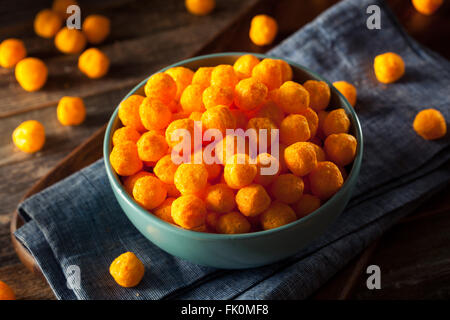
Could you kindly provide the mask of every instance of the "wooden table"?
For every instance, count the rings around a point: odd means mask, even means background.
[[[0,279],[9,283],[20,299],[55,299],[48,285],[25,269],[16,256],[10,243],[9,232],[10,215],[28,189],[49,171],[73,149],[106,123],[112,111],[123,96],[136,84],[157,69],[186,57],[213,52],[234,51],[265,52],[271,47],[256,47],[248,40],[248,30],[251,17],[259,13],[266,13],[275,17],[279,23],[280,30],[274,46],[337,1],[329,0],[284,0],[280,1],[248,0],[216,0],[218,4],[213,14],[198,18],[187,13],[181,0],[136,1],[124,0],[80,1],[83,16],[92,13],[106,14],[112,21],[112,33],[106,42],[100,46],[111,59],[111,70],[104,79],[88,80],[76,68],[77,57],[61,55],[50,40],[38,38],[33,32],[32,20],[37,11],[50,6],[50,1],[20,1],[0,3],[0,38],[17,37],[24,40],[30,55],[44,59],[48,66],[50,77],[43,90],[33,93],[25,93],[14,80],[13,70],[0,69],[0,194]],[[450,292],[450,220],[446,215],[450,210],[449,191],[443,191],[425,204],[411,217],[406,218],[337,275],[313,297],[319,299],[353,298],[357,299],[398,298],[450,298]],[[392,0],[388,2],[407,30],[421,43],[450,59],[450,50],[450,6],[448,1],[435,16],[427,17],[418,14],[406,0]],[[47,140],[43,150],[32,156],[16,150],[11,141],[11,133],[18,124],[29,119],[40,120],[46,128]],[[79,127],[62,127],[57,120],[55,108],[59,99],[65,95],[82,96],[87,107],[87,120]],[[382,282],[383,290],[369,291],[365,286],[365,267],[369,264],[379,264],[383,271]]]

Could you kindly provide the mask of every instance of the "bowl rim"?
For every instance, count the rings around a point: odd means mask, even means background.
[[[109,120],[106,129],[103,144],[103,158],[107,175],[112,186],[127,204],[135,209],[135,212],[143,219],[165,231],[178,232],[190,238],[196,238],[200,240],[232,240],[258,238],[276,234],[294,228],[298,225],[306,222],[314,216],[325,210],[326,207],[330,207],[356,184],[363,157],[363,136],[360,122],[354,109],[347,100],[329,81],[310,69],[290,60],[272,55],[247,52],[224,52],[198,56],[176,62],[153,73],[139,83],[119,102]],[[331,90],[335,91],[344,105],[340,106],[345,109],[346,113],[351,115],[356,137],[358,143],[356,156],[351,169],[346,180],[340,190],[329,199],[319,208],[306,216],[288,224],[272,229],[239,234],[224,234],[200,232],[188,230],[169,223],[157,217],[139,205],[125,190],[117,175],[111,166],[109,159],[113,125],[118,117],[118,110],[121,103],[141,88],[153,74],[165,71],[173,67],[182,66],[186,64],[208,58],[212,58],[237,55],[241,56],[249,54],[253,55],[261,59],[267,58],[276,59],[281,59],[293,66],[307,72],[316,78],[327,83]]]

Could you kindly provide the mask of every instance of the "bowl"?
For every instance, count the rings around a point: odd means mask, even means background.
[[[317,210],[303,218],[275,229],[243,234],[237,234],[231,235],[196,232],[180,228],[156,217],[137,204],[125,190],[109,161],[109,157],[112,147],[112,133],[121,126],[117,106],[111,117],[106,130],[103,148],[105,166],[108,178],[115,196],[122,209],[134,226],[150,241],[163,250],[173,255],[197,264],[218,268],[229,269],[240,269],[257,267],[273,263],[294,255],[324,233],[344,209],[350,198],[358,177],[361,165],[363,149],[363,138],[360,124],[356,114],[346,99],[325,79],[304,67],[285,59],[293,68],[294,80],[301,83],[309,79],[321,80],[327,82],[331,89],[331,98],[330,105],[344,108],[351,121],[351,132],[356,138],[358,143],[356,156],[346,181],[340,190]],[[232,64],[241,56],[248,53],[232,52],[200,56],[178,62],[158,71],[162,72],[172,67],[183,66],[194,70],[200,67],[222,64]],[[145,79],[127,94],[124,99],[133,94],[144,94]],[[262,59],[270,57],[265,55],[250,53]]]

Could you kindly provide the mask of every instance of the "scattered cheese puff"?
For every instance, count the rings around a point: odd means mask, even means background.
[[[182,195],[173,202],[171,210],[173,221],[180,226],[186,229],[193,229],[201,226],[205,224],[206,216],[207,212],[206,207],[204,203],[201,199],[194,195]]]
[[[166,198],[163,202],[163,203],[153,210],[153,214],[159,218],[169,223],[173,224],[175,223],[171,215],[171,208],[175,198]]]
[[[75,126],[81,124],[84,120],[86,115],[86,111],[85,106],[83,100],[79,97],[74,97],[66,96],[61,98],[58,104],[57,109],[57,117],[59,121],[62,125],[69,126]],[[114,144],[114,138],[113,141]]]
[[[296,142],[300,142],[309,140],[311,136],[311,131],[310,133],[309,125],[307,120],[304,116],[297,114],[290,114],[281,122],[280,129],[280,141],[286,145],[290,145]]]
[[[224,234],[238,234],[250,232],[251,226],[247,219],[241,213],[233,211],[220,216],[217,222],[216,228],[217,232]]]
[[[147,97],[157,99],[166,104],[170,103],[176,98],[177,90],[177,86],[175,81],[169,74],[165,73],[156,73],[149,78],[144,88],[145,93]]]
[[[206,208],[211,211],[219,213],[225,213],[229,212],[235,208],[236,204],[235,200],[235,196],[233,190],[223,183],[213,185],[209,186],[206,190],[205,197]]]
[[[396,81],[402,77],[405,71],[405,67],[403,59],[397,54],[392,52],[388,52],[383,54],[376,56],[374,60],[374,69],[376,77],[379,82],[387,84],[392,83]]]
[[[213,231],[217,231],[217,226],[219,218],[221,214],[214,212],[210,211],[212,212],[208,212],[206,216],[206,220],[205,223],[208,228]]]
[[[315,196],[308,194],[303,194],[298,201],[293,207],[295,212],[297,216],[297,218],[302,218],[308,215],[319,208],[321,204],[321,202],[319,198]]]
[[[167,191],[164,183],[154,176],[150,175],[146,175],[137,179],[133,187],[133,196],[137,203],[146,209],[149,210],[153,209],[161,205],[166,198],[167,194]]]
[[[188,68],[179,66],[180,67],[173,67],[164,72],[166,73],[172,77],[176,84],[177,88],[177,92],[175,97],[176,101],[180,99],[182,93],[186,87],[192,83],[193,75],[194,77],[194,72]]]
[[[10,68],[14,67],[17,63],[26,57],[26,50],[23,41],[16,39],[12,38],[3,40],[0,44],[0,66],[4,68]]]
[[[125,190],[131,195],[133,194],[133,189],[136,182],[139,178],[146,176],[155,176],[154,174],[146,171],[139,171],[139,172],[130,176],[125,177],[125,179],[123,179],[123,182]]]
[[[256,216],[263,212],[270,206],[271,200],[264,187],[258,184],[252,184],[242,188],[237,192],[235,200],[239,210],[243,215],[248,216]]]
[[[253,68],[261,61],[258,58],[253,55],[249,54],[241,56],[235,61],[233,67],[236,73],[240,79],[250,78],[252,76],[252,72]]]
[[[143,278],[145,272],[145,268],[143,264],[135,254],[131,252],[126,252],[117,257],[111,264],[109,270],[111,275],[114,279],[120,286],[128,288],[137,286]]]
[[[425,15],[430,15],[434,13],[443,3],[443,0],[412,0],[412,3],[416,10],[421,13]]]
[[[17,63],[15,70],[15,75],[16,79],[24,90],[31,92],[36,91],[43,87],[47,80],[48,71],[47,67],[43,61],[37,58],[28,57],[22,60]]]
[[[184,112],[190,113],[195,111],[200,112],[205,111],[205,107],[203,101],[203,95],[204,87],[197,84],[191,84],[186,87],[181,96],[180,100],[180,104]]]
[[[195,194],[200,192],[206,188],[208,179],[208,172],[204,164],[188,163],[181,163],[177,169],[174,176],[174,183],[178,190],[183,194]]]
[[[257,141],[259,146],[260,142],[260,136],[259,136],[263,131],[261,130],[266,130],[267,137],[266,144],[268,146],[270,146],[272,141],[272,130],[277,130],[278,128],[274,122],[269,118],[252,118],[248,121],[247,128],[248,129],[254,129],[257,135]]]
[[[167,154],[168,150],[168,145],[164,136],[160,134],[155,131],[149,131],[142,134],[142,135],[136,144],[139,156],[142,161],[152,161],[156,162],[157,161]]]
[[[282,85],[283,75],[280,63],[276,60],[267,58],[262,60],[259,64],[254,67],[252,71],[252,77],[261,82],[270,90],[278,89]]]
[[[110,63],[109,59],[103,52],[96,48],[91,48],[86,50],[81,54],[79,58],[78,63],[79,70],[87,76],[92,79],[97,79],[102,77],[108,73]]]
[[[17,300],[13,291],[5,282],[1,281],[0,282],[0,301],[9,300]]]
[[[92,44],[100,44],[106,39],[110,32],[110,20],[106,17],[102,15],[94,14],[86,17],[82,25],[82,30],[86,37],[88,42]]]
[[[287,81],[291,81],[293,77],[293,71],[291,67],[286,61],[280,59],[274,60],[279,63],[282,73],[282,83],[286,82]]]
[[[315,168],[317,164],[317,158],[315,150],[311,143],[303,142],[297,142],[287,147],[284,152],[284,155],[287,167],[297,176],[304,176],[311,172]]]
[[[145,97],[138,95],[132,95],[120,103],[118,112],[118,116],[124,126],[130,127],[142,133],[146,130],[141,121],[139,113],[139,108],[141,104]]]
[[[230,110],[227,106],[218,105],[208,109],[203,113],[201,118],[202,124],[205,130],[212,129],[216,129],[220,131],[224,136],[226,133],[226,129],[235,129],[236,125],[236,121],[232,114]]]
[[[305,89],[309,92],[310,99],[310,103],[309,107],[316,111],[318,111],[326,109],[330,101],[331,94],[330,89],[327,83],[323,81],[307,80],[303,85]]]
[[[350,125],[350,121],[344,109],[340,108],[330,111],[324,120],[322,129],[325,136],[332,135],[330,134],[346,133],[349,131]]]
[[[267,210],[262,213],[260,219],[261,226],[265,230],[274,229],[292,222],[296,220],[296,215],[292,208],[288,205],[278,201],[274,201]]]
[[[60,15],[56,12],[49,9],[44,9],[39,12],[36,16],[34,20],[34,30],[37,35],[44,38],[51,38],[56,35],[56,34],[61,28],[63,22]]]
[[[260,153],[257,157],[257,174],[255,177],[254,182],[263,186],[269,186],[275,179],[279,173],[281,168],[280,165],[279,160],[273,156],[267,153]],[[275,173],[270,174],[269,170]]]
[[[222,87],[229,87],[234,88],[237,84],[239,81],[239,79],[233,67],[234,66],[222,64],[215,67],[214,68],[211,73],[211,85]]]
[[[333,83],[333,85],[347,100],[353,107],[355,106],[357,98],[357,91],[355,87],[351,84],[345,81],[338,81]]]
[[[251,164],[248,155],[244,154],[235,154],[228,159],[225,165],[224,172],[224,177],[225,181],[230,188],[235,189],[239,189],[248,185],[252,183],[257,173],[257,168],[255,164]]]
[[[354,159],[356,155],[356,151],[357,143],[356,139],[351,135],[344,133],[338,134],[332,134],[327,137],[324,144],[325,151],[328,159],[334,163],[339,166],[345,166],[351,163]]]
[[[212,72],[214,69],[214,67],[200,67],[195,72],[192,79],[192,84],[196,84],[202,86],[200,87],[206,88],[210,86],[211,82],[211,76]]]
[[[297,202],[302,194],[304,189],[304,184],[302,178],[296,176],[292,174],[282,174],[277,176],[272,184],[270,189],[271,193],[277,200],[287,204],[291,204]]]
[[[187,9],[191,14],[199,16],[203,16],[209,14],[215,7],[215,0],[185,0],[185,5]]]
[[[236,128],[245,129],[246,129],[248,121],[246,114],[241,110],[239,109],[232,109],[230,110],[236,122]]]
[[[318,197],[322,200],[326,200],[335,194],[342,186],[344,182],[342,175],[338,167],[333,163],[329,161],[325,161],[321,162],[318,162],[316,168],[312,170],[308,177],[312,194]]]
[[[62,19],[63,19],[67,18],[70,14],[67,13],[67,8],[72,5],[78,5],[77,1],[73,0],[55,0],[53,1],[52,10],[58,13]]]
[[[64,27],[57,33],[54,40],[56,48],[63,53],[68,54],[77,54],[81,52],[85,48],[86,44],[86,36],[80,31],[76,29],[69,29],[68,27]]]
[[[206,109],[219,105],[223,105],[229,107],[232,105],[234,97],[233,90],[231,87],[221,87],[213,85],[209,87],[204,90],[202,96],[202,100]]]
[[[252,42],[257,45],[260,46],[268,45],[272,43],[276,36],[278,31],[278,26],[276,20],[271,17],[267,15],[257,15],[252,18],[250,27],[249,36]]]
[[[277,90],[274,98],[277,105],[286,113],[300,113],[308,107],[310,103],[310,95],[308,91],[301,85],[292,81],[287,81]]]
[[[166,141],[170,147],[173,147],[180,143],[184,140],[185,136],[177,136],[175,133],[179,130],[185,130],[189,133],[190,137],[186,137],[191,139],[191,147],[194,143],[194,132],[195,124],[193,120],[186,117],[187,118],[178,119],[171,122],[168,126],[165,132]]]
[[[175,173],[178,168],[178,165],[173,162],[171,158],[171,154],[167,154],[157,161],[157,162],[153,170],[154,174],[162,181],[167,184],[174,184],[174,177]]]
[[[130,176],[138,172],[143,168],[143,164],[138,154],[138,150],[135,143],[128,141],[114,146],[110,155],[110,161],[111,165],[117,174],[124,176]]]
[[[256,79],[252,78],[242,79],[236,86],[235,89],[235,96],[234,101],[237,107],[244,111],[251,111],[256,109],[262,106],[266,99],[268,92],[266,85]]]
[[[146,97],[142,102],[139,108],[139,112],[140,118],[144,127],[148,130],[164,130],[169,124],[171,122],[172,114],[167,105],[159,100],[152,98]]]
[[[39,122],[35,120],[29,120],[22,123],[14,130],[12,135],[12,139],[15,145],[22,151],[29,153],[33,153],[39,151],[43,146],[45,142],[45,130],[43,125]]]
[[[262,107],[257,110],[253,117],[264,117],[269,118],[278,126],[280,126],[282,121],[285,117],[284,111],[280,109],[274,102],[269,100],[270,101],[265,102]]]
[[[413,125],[413,129],[422,137],[427,140],[432,140],[440,138],[446,135],[447,130],[446,121],[444,117],[441,112],[435,109],[424,109],[417,114],[414,120]]]

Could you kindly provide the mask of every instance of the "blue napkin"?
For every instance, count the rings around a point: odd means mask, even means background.
[[[58,299],[296,299],[308,297],[369,244],[402,217],[408,214],[422,201],[450,182],[450,152],[448,136],[435,141],[425,141],[412,130],[412,121],[419,110],[431,107],[439,109],[449,120],[450,65],[448,61],[419,45],[405,34],[382,0],[345,0],[331,8],[269,53],[274,56],[286,58],[306,66],[332,81],[345,80],[355,84],[358,89],[357,112],[361,121],[365,139],[364,156],[359,182],[353,197],[345,211],[327,233],[293,257],[269,266],[239,271],[221,270],[196,265],[165,253],[147,240],[135,229],[122,212],[113,195],[101,160],[21,203],[18,210],[28,222],[14,234],[30,251],[37,261]],[[109,266],[114,258],[125,251],[134,251],[146,266],[145,276],[137,288],[120,288],[108,273]],[[374,56],[390,50],[401,55],[406,63],[406,72],[403,78],[394,84],[384,85],[375,80],[372,63]],[[381,30],[369,30],[366,26],[366,7],[372,3],[381,7]],[[71,284],[78,269],[81,281],[79,286],[67,286],[67,279]]]

